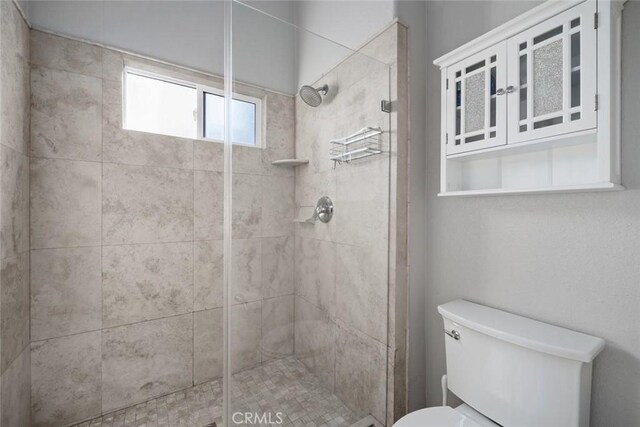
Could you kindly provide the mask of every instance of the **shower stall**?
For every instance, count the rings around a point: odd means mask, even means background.
[[[406,411],[406,296],[408,113],[407,28],[394,20],[357,46],[346,46],[308,29],[315,24],[303,2],[105,2],[30,1],[26,25],[15,3],[2,1],[3,46],[19,49],[24,59],[30,150],[24,155],[29,167],[23,178],[29,191],[26,211],[27,295],[22,353],[4,364],[14,332],[2,335],[2,425],[167,425],[328,425],[390,425]],[[28,390],[12,387],[8,398],[4,383],[14,378]],[[16,33],[28,40],[14,41]]]

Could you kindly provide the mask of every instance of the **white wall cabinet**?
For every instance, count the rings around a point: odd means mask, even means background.
[[[441,195],[468,195],[571,191],[610,190],[620,189],[619,156],[620,29],[622,2],[613,1],[578,0],[563,2],[550,1],[434,61],[442,71],[442,148]]]

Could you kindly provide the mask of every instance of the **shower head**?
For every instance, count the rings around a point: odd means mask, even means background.
[[[328,90],[328,85],[325,84],[324,86],[317,88],[311,87],[313,86],[303,85],[300,90],[299,94],[302,100],[311,107],[315,107],[319,106],[322,102],[322,96],[327,94]]]

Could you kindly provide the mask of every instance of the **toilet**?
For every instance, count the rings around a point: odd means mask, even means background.
[[[604,346],[603,339],[541,322],[460,299],[438,306],[438,311],[443,316],[447,372],[443,379],[443,406],[423,409],[408,414],[395,423],[394,427],[530,427],[589,427],[592,363]],[[446,394],[447,388],[465,402],[456,408],[446,406]]]

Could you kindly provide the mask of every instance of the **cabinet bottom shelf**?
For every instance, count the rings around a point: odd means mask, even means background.
[[[489,189],[467,190],[449,191],[437,193],[441,197],[468,197],[493,195],[497,196],[502,195],[535,194],[568,193],[586,192],[619,191],[624,190],[624,186],[615,183],[607,182],[600,182],[598,183],[550,187],[530,188],[501,188]]]

